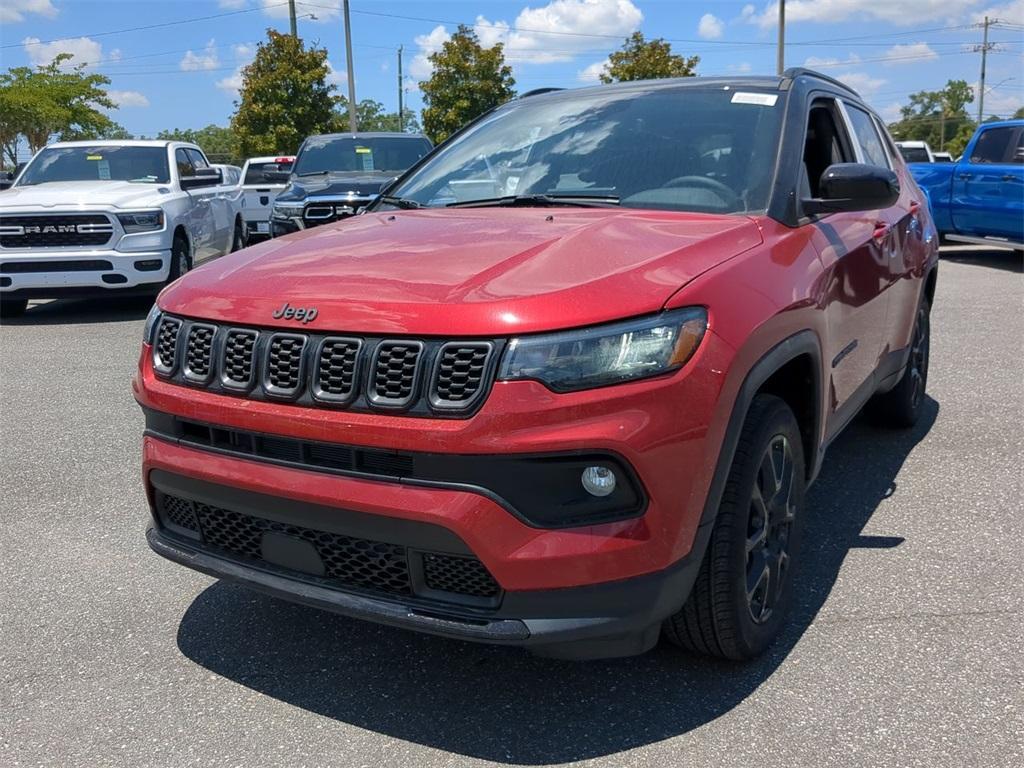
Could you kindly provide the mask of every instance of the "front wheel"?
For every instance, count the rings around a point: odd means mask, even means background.
[[[755,396],[744,424],[707,549],[693,589],[682,609],[663,623],[664,634],[670,641],[690,651],[732,660],[746,660],[757,656],[778,636],[792,602],[794,565],[798,556],[806,475],[801,436],[794,413],[782,399],[769,395]]]
[[[235,222],[231,248],[231,252],[235,252],[246,247],[247,243],[246,231],[240,219],[236,219]]]
[[[170,269],[167,284],[172,283],[191,269],[191,258],[189,252],[189,246],[187,240],[181,236],[176,236],[173,242]]]

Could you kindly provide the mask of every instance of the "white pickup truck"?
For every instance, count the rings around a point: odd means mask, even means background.
[[[220,171],[211,167],[204,153],[194,144],[166,141],[93,141],[54,143],[37,152],[11,189],[0,194],[0,315],[9,317],[23,313],[29,299],[132,293],[153,293],[197,264],[245,246],[245,235],[240,194],[224,185]]]
[[[296,157],[276,155],[275,156],[255,157],[246,160],[242,172],[242,187],[244,195],[243,217],[246,223],[248,237],[254,242],[258,239],[270,238],[270,227],[269,222],[273,203],[278,194],[286,187],[286,181],[270,181],[265,174],[279,172],[288,173],[291,169]]]

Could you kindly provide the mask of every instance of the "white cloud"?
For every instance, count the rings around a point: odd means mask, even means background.
[[[513,22],[489,19],[479,14],[473,28],[483,46],[490,47],[501,42],[505,47],[506,60],[514,64],[534,64],[571,61],[579,55],[600,48],[615,47],[640,26],[644,16],[631,0],[553,0],[546,5],[536,8],[525,7]],[[439,50],[450,35],[444,25],[439,25],[428,34],[418,36],[415,40],[420,49],[411,64],[410,71],[417,78],[428,78],[432,70],[428,56]]]
[[[739,62],[741,63],[731,64],[726,67],[728,73],[743,74],[750,73],[753,69],[751,64],[748,62]]]
[[[877,78],[863,72],[849,72],[835,75],[837,79],[855,90],[865,99],[869,98],[889,81],[881,78]]]
[[[347,87],[347,73],[343,70],[336,69],[329,60],[326,63],[328,71],[327,75],[325,79],[328,84],[336,85],[339,89],[343,89]]]
[[[808,57],[804,62],[804,66],[812,68],[826,68],[860,63],[861,59],[856,53],[851,53],[844,59],[833,57]]]
[[[975,12],[972,16],[973,23],[983,23],[986,16],[991,20],[996,19],[1000,21],[1020,25],[1024,25],[1024,0],[1011,0],[1013,1],[1000,5],[994,6]]]
[[[248,5],[248,0],[219,0],[218,4],[222,9],[234,10],[243,8]]]
[[[900,110],[903,105],[898,102],[893,102],[885,106],[877,109],[879,115],[886,124],[896,122],[901,118]]]
[[[921,61],[938,59],[938,54],[925,42],[894,45],[884,53],[884,57],[892,60],[886,62],[887,65],[896,65],[913,64]]]
[[[723,21],[712,14],[706,13],[700,19],[698,25],[698,34],[701,38],[708,39],[717,39],[722,36],[724,29],[724,25]]]
[[[300,0],[296,0],[296,12],[298,16],[307,15],[302,21],[310,21],[318,23],[323,23],[335,20],[340,16],[341,0],[315,0],[315,4],[306,4]],[[287,3],[280,0],[260,0],[265,15],[272,18],[285,19],[289,18],[289,8]],[[308,14],[313,14],[316,18],[309,18]]]
[[[850,18],[877,19],[903,26],[918,25],[925,21],[948,20],[957,18],[977,5],[980,0],[902,0],[898,2],[891,2],[856,0],[788,0],[785,7],[786,23],[811,22],[833,23],[843,21]],[[749,5],[743,9],[742,18],[765,29],[775,28],[778,18],[778,2],[768,2],[760,13]]]
[[[137,91],[108,90],[107,94],[112,101],[120,108],[131,107],[148,107],[150,103],[147,97],[143,94]]]
[[[98,42],[87,37],[62,39],[51,42],[43,43],[36,37],[27,37],[22,42],[27,56],[33,65],[47,65],[57,56],[63,53],[69,53],[74,57],[63,64],[62,68],[69,69],[81,64],[96,64],[102,60],[102,45]]]
[[[34,14],[53,19],[59,13],[50,0],[5,0],[0,7],[0,23],[11,23],[23,21],[26,14]]]
[[[238,61],[243,61],[247,62],[252,60],[255,55],[255,46],[243,43],[234,45],[232,50],[235,58]]]
[[[576,78],[581,82],[595,84],[600,82],[600,75],[607,69],[609,62],[608,59],[596,62],[579,71]]]
[[[211,38],[204,50],[197,54],[191,50],[188,50],[179,65],[181,70],[188,71],[213,70],[220,66],[220,62],[215,41]]]

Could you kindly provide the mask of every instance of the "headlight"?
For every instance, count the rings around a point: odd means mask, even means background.
[[[132,213],[118,214],[118,218],[125,232],[129,234],[142,232],[159,230],[163,228],[164,224],[164,216],[162,210],[156,210]]]
[[[158,306],[154,303],[147,316],[145,321],[143,333],[143,343],[151,343],[155,329],[161,317],[162,313]]]
[[[272,209],[272,217],[282,219],[301,218],[303,213],[303,205],[299,205],[284,203],[275,203]]]
[[[502,360],[498,379],[504,380],[536,379],[557,392],[566,392],[592,388],[654,376],[677,369],[686,363],[698,347],[707,327],[707,312],[703,308],[693,307],[638,319],[586,329],[513,339]]]

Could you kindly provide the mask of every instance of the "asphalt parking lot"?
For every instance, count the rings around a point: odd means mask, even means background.
[[[142,533],[147,512],[139,478],[140,415],[128,387],[148,306],[143,300],[38,304],[0,330],[0,766],[423,766],[576,764],[610,766],[1018,766],[1024,764],[1024,673],[1021,544],[1024,539],[1024,281],[1020,254],[959,247],[944,249],[932,325],[932,356],[927,417],[910,433],[882,431],[858,419],[832,449],[811,496],[800,604],[783,639],[760,662],[739,666],[711,663],[662,646],[640,658],[582,664],[538,659],[519,651],[471,645],[388,629],[276,601],[183,569],[150,554]]]

